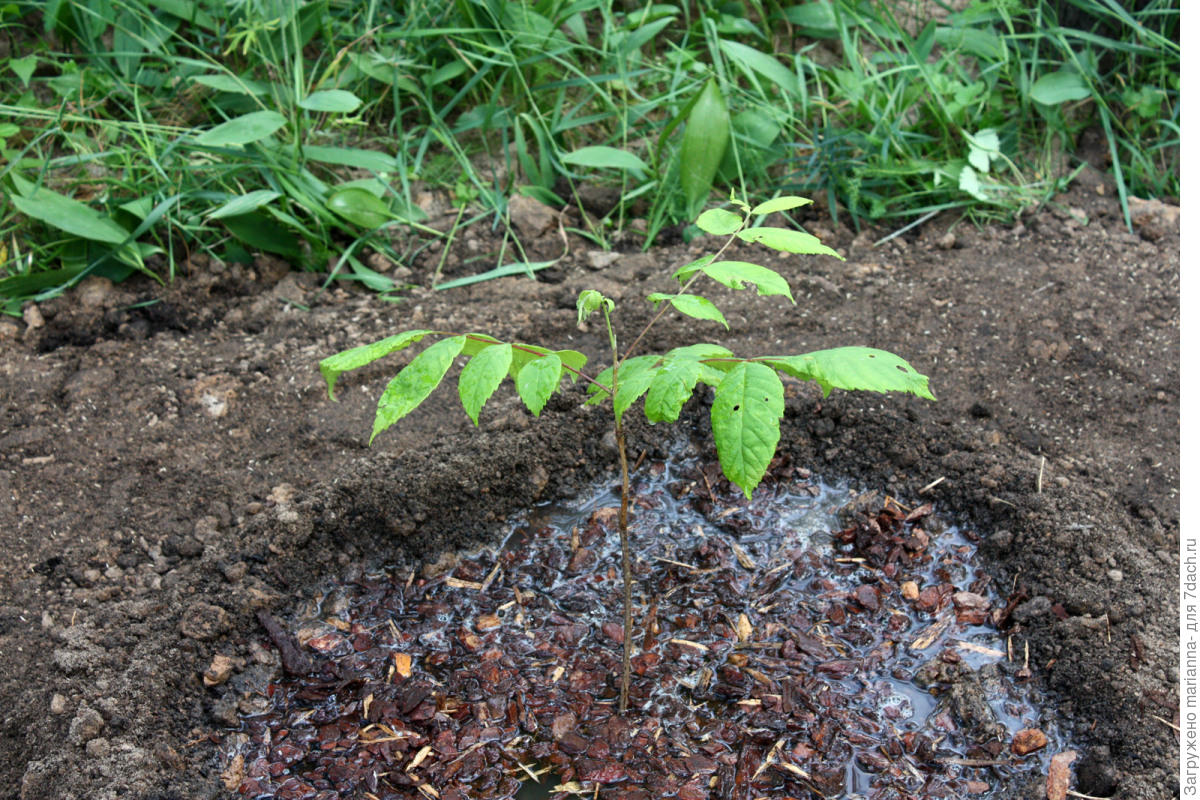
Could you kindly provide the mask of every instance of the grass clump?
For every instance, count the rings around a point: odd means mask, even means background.
[[[1010,216],[1060,190],[1071,173],[1073,145],[1085,127],[1102,129],[1120,195],[1178,196],[1179,88],[1178,5],[1163,0],[1120,6],[1098,0],[988,0],[901,17],[894,4],[849,0],[621,4],[606,0],[400,2],[393,4],[287,0],[60,0],[6,5],[0,17],[11,55],[0,60],[0,178],[7,200],[0,208],[0,301],[13,314],[24,299],[50,297],[91,273],[119,279],[139,269],[166,281],[191,252],[237,261],[264,251],[394,297],[405,285],[367,265],[366,249],[402,263],[436,236],[416,199],[417,186],[445,189],[463,211],[455,228],[484,219],[506,232],[494,274],[533,269],[508,225],[507,199],[517,192],[558,207],[584,205],[579,186],[605,183],[615,191],[611,207],[582,214],[578,233],[604,247],[619,230],[640,230],[647,247],[662,230],[694,220],[715,188],[750,196],[753,185],[826,196],[832,214],[846,213],[851,224],[956,209],[979,219]]]

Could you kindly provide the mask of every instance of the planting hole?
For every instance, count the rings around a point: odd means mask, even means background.
[[[363,573],[325,586],[290,627],[318,666],[305,678],[283,678],[263,669],[256,697],[264,712],[245,717],[234,747],[245,765],[239,791],[243,797],[336,798],[522,798],[581,796],[638,800],[667,797],[987,797],[1045,774],[1049,757],[1063,746],[1052,721],[1036,704],[1022,657],[992,625],[1003,621],[1006,602],[974,560],[971,534],[946,524],[929,506],[912,507],[816,482],[805,470],[777,461],[750,503],[722,478],[719,466],[649,464],[635,475],[632,520],[635,621],[630,713],[616,712],[622,640],[620,554],[615,528],[619,498],[606,488],[574,503],[539,507],[511,525],[509,540],[422,576],[418,568]]]

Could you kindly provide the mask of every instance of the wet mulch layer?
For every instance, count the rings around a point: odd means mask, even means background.
[[[636,635],[630,712],[622,718],[615,707],[621,652],[621,586],[613,494],[602,493],[567,516],[546,514],[518,526],[504,547],[467,558],[437,573],[366,574],[328,588],[292,632],[262,615],[290,676],[259,674],[257,711],[230,740],[235,752],[223,777],[229,790],[255,798],[509,798],[535,775],[560,791],[609,798],[825,798],[852,795],[884,798],[991,796],[1045,781],[1058,740],[1052,720],[1035,705],[1019,644],[999,633],[1020,597],[1000,599],[988,576],[972,567],[973,534],[949,526],[927,505],[911,509],[890,498],[861,494],[841,510],[835,532],[811,537],[802,518],[840,502],[802,470],[778,461],[751,504],[733,492],[715,465],[670,469],[662,463],[648,465],[637,480],[634,522]]]

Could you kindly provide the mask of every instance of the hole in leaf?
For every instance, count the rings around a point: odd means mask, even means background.
[[[733,411],[735,411],[735,412],[740,410],[740,404],[733,406]]]
[[[903,372],[907,373],[908,371],[904,366],[900,365],[896,365],[896,368],[902,372]]]

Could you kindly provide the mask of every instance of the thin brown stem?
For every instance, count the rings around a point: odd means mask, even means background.
[[[632,582],[628,525],[628,516],[630,493],[629,473],[623,427],[619,421],[616,426],[616,435],[622,478],[621,503],[618,520],[622,553],[623,593],[624,605],[622,674],[620,692],[619,712],[624,715],[627,709],[631,675],[631,662],[633,631],[632,612]]]

